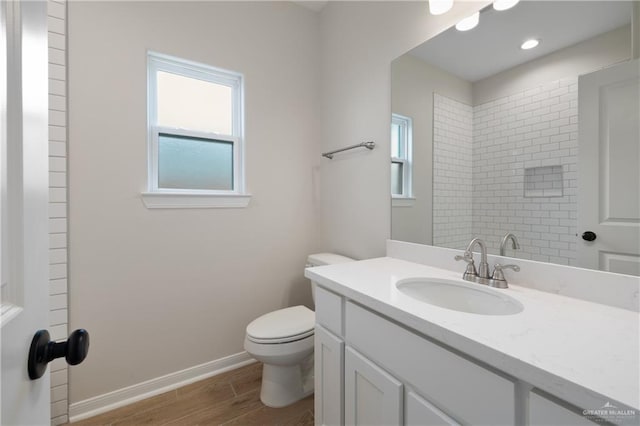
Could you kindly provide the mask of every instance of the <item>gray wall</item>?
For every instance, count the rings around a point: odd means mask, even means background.
[[[375,140],[379,147],[370,152],[354,152],[324,163],[320,170],[321,182],[321,217],[323,246],[328,250],[341,252],[360,259],[385,255],[385,240],[390,237],[390,130],[391,104],[390,94],[391,62],[414,47],[489,3],[485,2],[456,2],[452,10],[445,15],[435,16],[429,14],[427,2],[390,2],[330,2],[322,13],[321,27],[322,43],[322,80],[323,106],[321,146],[325,151],[367,140]]]
[[[242,351],[245,324],[264,313],[288,305],[311,302],[310,288],[302,273],[307,253],[323,250],[363,258],[383,255],[390,232],[389,157],[390,91],[390,61],[487,3],[461,3],[445,16],[429,16],[427,2],[330,2],[319,15],[289,2],[70,2],[68,13],[69,78],[69,166],[70,328],[84,327],[92,332],[91,354],[82,366],[70,370],[70,403],[80,402]],[[139,196],[146,188],[146,53],[148,49],[244,73],[246,84],[246,185],[253,198],[247,209],[146,210]],[[346,153],[327,161],[319,153],[364,140],[374,140],[379,145],[374,151]]]
[[[472,85],[468,82],[420,60],[408,53],[393,61],[391,68],[392,90],[392,112],[408,116],[413,119],[413,189],[415,200],[412,206],[392,206],[391,238],[398,240],[426,244],[433,244],[433,216],[432,212],[433,186],[433,124],[434,92],[467,104],[472,105]]]
[[[319,160],[319,140],[318,69],[319,15],[288,2],[225,3],[210,2],[69,2],[69,57],[70,321],[72,328],[83,327],[91,331],[91,353],[83,365],[70,371],[70,399],[72,403],[243,351],[244,326],[259,315],[288,305],[311,304],[310,287],[302,275],[307,254],[317,250],[317,201],[314,197],[314,166]],[[247,209],[201,209],[147,210],[139,197],[147,185],[146,86],[146,53],[148,49],[244,73],[246,86],[246,183],[253,198]]]

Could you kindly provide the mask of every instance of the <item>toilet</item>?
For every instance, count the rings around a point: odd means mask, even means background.
[[[244,348],[255,359],[263,363],[262,383],[260,397],[262,402],[269,407],[285,407],[313,393],[314,387],[313,361],[315,313],[304,306],[293,306],[268,313],[252,321],[246,328]],[[329,253],[321,253],[308,256],[306,267],[310,267],[349,262],[354,260],[347,257]],[[315,283],[312,282],[312,295],[315,302]]]

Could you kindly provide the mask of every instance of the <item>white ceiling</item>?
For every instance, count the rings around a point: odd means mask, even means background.
[[[429,63],[471,82],[477,81],[497,73],[571,45],[630,23],[632,14],[631,1],[522,1],[513,8],[499,13],[490,6],[481,11],[479,25],[470,31],[460,32],[453,27],[414,49],[409,53]],[[520,43],[529,38],[537,38],[542,41],[537,48],[526,51],[520,49]]]

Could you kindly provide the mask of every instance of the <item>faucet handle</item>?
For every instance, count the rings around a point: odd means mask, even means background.
[[[463,279],[468,279],[472,280],[478,275],[476,270],[472,252],[466,251],[465,250],[464,255],[457,255],[453,258],[457,261],[463,260],[463,261],[467,262],[467,266],[463,275]]]
[[[506,265],[502,265],[498,263],[496,263],[494,267],[494,270],[492,275],[492,279],[495,280],[502,281],[506,281],[503,272],[504,269],[511,269],[516,272],[520,272],[520,268],[518,265],[510,264]]]
[[[474,260],[470,252],[465,251],[464,254],[465,255],[457,255],[453,258],[457,261],[463,260],[468,263],[474,263]]]

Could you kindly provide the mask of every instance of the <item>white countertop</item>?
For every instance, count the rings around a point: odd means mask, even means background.
[[[461,280],[462,273],[437,268],[388,257],[355,262],[308,268],[304,274],[317,283],[434,339],[584,409],[598,409],[607,402],[623,404],[632,409],[640,410],[640,315],[636,312],[513,285],[503,290],[481,287],[492,291],[506,293],[524,305],[524,311],[513,315],[497,316],[466,313],[442,308],[416,300],[398,291],[395,285],[399,279],[417,277],[431,277]]]

